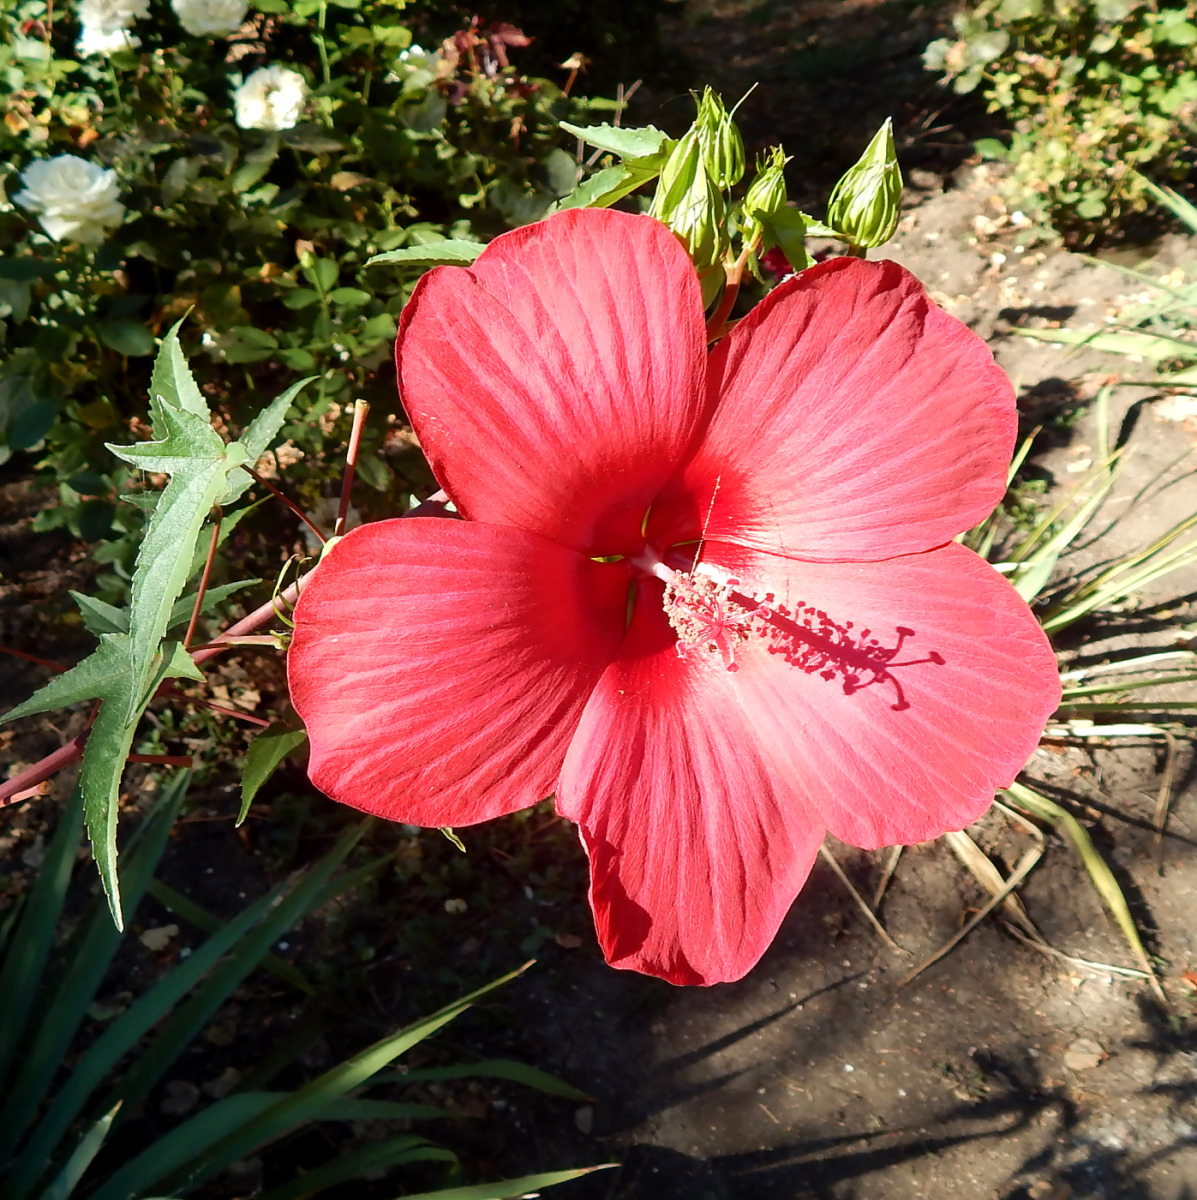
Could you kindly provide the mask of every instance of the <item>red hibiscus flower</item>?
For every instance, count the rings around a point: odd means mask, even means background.
[[[396,350],[402,400],[436,475],[464,520],[412,519],[378,522],[352,531],[320,564],[298,601],[289,665],[292,698],[311,735],[310,778],[332,798],[387,818],[429,826],[473,824],[555,795],[558,812],[579,824],[592,871],[590,899],[607,961],[681,984],[740,978],[762,955],[807,876],[826,830],[859,848],[922,841],[973,822],[1025,762],[1060,694],[1054,656],[1030,611],[998,573],[952,539],[1000,501],[1016,427],[1012,389],[981,340],[930,302],[918,282],[897,264],[843,258],[817,265],[780,285],[708,354],[698,279],[678,240],[651,217],[583,209],[498,237],[469,268],[437,268],[421,281],[404,312]]]

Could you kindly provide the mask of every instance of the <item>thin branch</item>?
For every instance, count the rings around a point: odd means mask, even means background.
[[[216,551],[218,547],[222,516],[221,506],[215,505],[216,515],[212,530],[208,551],[198,588],[195,602],[183,643],[183,648],[188,649],[191,645],[201,611]]]
[[[243,469],[252,476],[254,480],[269,490],[287,506],[312,532],[322,544],[327,540],[323,533],[300,507],[273,484],[250,467],[243,464]]]
[[[338,512],[333,531],[333,537],[342,536],[349,507],[357,460],[364,423],[369,411],[369,404],[361,399],[354,401],[354,408],[351,432],[346,454],[346,466],[343,478]]]
[[[906,987],[924,971],[944,957],[1001,904],[1022,883],[1042,857],[1043,847],[1033,847],[1025,852],[1001,890],[991,895],[990,899],[977,912],[949,941],[898,983],[895,993]]]
[[[83,756],[83,748],[89,733],[88,729],[41,760],[0,784],[0,808],[39,794],[38,786],[61,770],[81,760]]]
[[[47,668],[61,673],[67,670],[65,666],[52,660],[45,659],[26,652],[6,647],[0,645],[0,652]]]
[[[897,944],[884,928],[877,917],[848,878],[837,860],[824,844],[820,846],[819,854],[831,868],[841,882],[848,891],[866,919],[886,945],[896,952],[909,955],[907,951]]]

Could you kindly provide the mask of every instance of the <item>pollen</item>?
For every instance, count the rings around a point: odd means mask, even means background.
[[[669,623],[677,635],[676,650],[679,657],[685,658],[697,653],[719,656],[727,671],[735,671],[739,668],[735,658],[736,647],[748,639],[759,621],[759,605],[747,608],[737,601],[743,598],[733,591],[739,581],[732,578],[722,584],[704,573],[674,573],[667,583],[664,595],[664,608]]]

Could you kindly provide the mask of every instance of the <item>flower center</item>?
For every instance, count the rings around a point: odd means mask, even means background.
[[[688,571],[677,570],[667,565],[651,546],[630,560],[633,566],[665,583],[663,602],[666,618],[677,636],[676,651],[683,658],[696,654],[718,656],[727,671],[737,671],[738,665],[735,659],[736,647],[754,633],[767,637],[762,624],[773,615],[768,603],[774,598],[770,595],[762,601],[734,590],[741,581],[726,576],[708,564],[698,564]]]
[[[758,596],[745,589],[739,579],[727,575],[711,563],[699,563],[687,571],[669,567],[651,546],[629,560],[632,566],[666,584],[662,601],[665,615],[676,636],[675,650],[680,658],[699,656],[719,661],[728,672],[738,671],[737,652],[751,638],[761,639],[768,654],[778,656],[789,666],[839,685],[846,696],[880,684],[891,689],[891,708],[898,712],[910,707],[895,670],[923,665],[944,666],[944,658],[933,649],[920,658],[900,659],[915,630],[898,624],[892,646],[866,628],[855,628],[853,620],[840,621],[816,606],[797,601],[791,605],[777,603],[773,592]]]

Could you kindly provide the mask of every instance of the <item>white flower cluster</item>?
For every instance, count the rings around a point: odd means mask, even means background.
[[[133,49],[140,45],[140,39],[128,32],[134,21],[149,15],[149,0],[79,0],[77,14],[81,29],[77,44],[78,52],[84,56],[109,54],[124,49]]]
[[[244,22],[249,8],[248,0],[171,0],[172,7],[180,23],[186,32],[196,37],[226,37],[238,30]]]
[[[51,159],[35,161],[19,176],[24,188],[12,198],[36,215],[47,234],[56,241],[75,241],[90,245],[99,245],[108,229],[121,225],[126,209],[120,201],[115,172],[70,154],[63,154]]]
[[[300,120],[308,95],[308,89],[303,77],[297,72],[278,65],[256,69],[235,90],[233,96],[236,124],[242,128],[276,131],[292,128]]]

